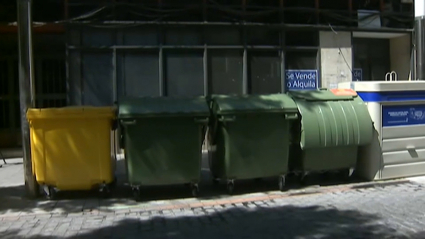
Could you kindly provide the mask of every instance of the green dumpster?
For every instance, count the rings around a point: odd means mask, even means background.
[[[184,98],[147,97],[145,98],[127,98],[118,103],[119,113],[118,117],[120,124],[122,143],[124,149],[129,183],[132,187],[135,197],[139,199],[141,186],[169,185],[174,184],[190,184],[194,197],[199,193],[198,183],[201,176],[202,142],[204,138],[203,129],[208,124],[209,110],[205,97]]]
[[[291,171],[302,172],[303,178],[311,171],[340,171],[348,178],[356,166],[358,150],[359,146],[365,145],[371,142],[373,133],[373,124],[367,108],[365,104],[356,92],[343,90],[319,90],[315,91],[294,91],[289,93],[296,103],[300,114],[300,119],[293,128],[293,141],[289,165]]]
[[[227,181],[227,189],[230,194],[234,189],[234,180],[239,179],[249,179],[279,176],[279,188],[283,190],[285,183],[285,176],[288,170],[289,143],[290,141],[290,123],[298,117],[296,105],[292,99],[284,94],[274,94],[272,95],[228,96],[218,95],[212,96],[209,101],[212,119],[210,119],[209,132],[209,139],[212,146],[209,155],[210,169],[215,182],[217,182],[221,179]]]

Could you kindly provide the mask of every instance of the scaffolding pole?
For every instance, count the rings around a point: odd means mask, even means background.
[[[20,105],[21,125],[23,156],[23,161],[25,181],[26,195],[33,198],[38,196],[39,190],[33,171],[31,157],[29,126],[26,116],[27,109],[34,106],[34,93],[33,80],[34,76],[33,67],[32,36],[32,21],[31,8],[32,0],[17,0],[18,28],[19,50],[19,87]]]

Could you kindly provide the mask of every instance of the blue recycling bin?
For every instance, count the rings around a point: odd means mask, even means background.
[[[355,90],[367,105],[371,117],[373,121],[376,132],[376,139],[379,143],[365,149],[359,159],[361,165],[358,167],[372,179],[386,179],[425,175],[425,81],[371,81],[367,82],[345,82],[338,85],[339,88],[349,88]]]

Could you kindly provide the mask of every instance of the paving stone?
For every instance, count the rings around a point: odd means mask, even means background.
[[[138,219],[142,221],[146,221],[152,218],[149,216],[140,216]]]
[[[210,202],[220,203],[220,199],[199,200],[197,199],[169,200],[135,203],[128,199],[100,200],[96,199],[59,201],[55,202],[24,202],[26,208],[0,211],[0,238],[15,238],[20,239],[31,236],[42,236],[46,239],[65,237],[86,239],[91,238],[133,238],[203,238],[207,239],[226,238],[416,238],[423,238],[425,215],[423,208],[425,204],[425,191],[424,183],[403,183],[390,186],[378,186],[336,191],[331,191],[319,194],[309,194],[286,197],[287,193],[274,192],[270,194],[259,193],[233,196],[227,200],[237,202],[239,198],[246,199],[268,195],[279,198],[269,200],[220,205],[210,205]],[[201,202],[208,202],[208,206],[203,207],[166,210],[154,210],[160,206],[186,205],[191,203],[201,207]],[[67,211],[67,215],[57,213],[49,214],[31,214],[31,211]],[[100,205],[111,210],[109,213],[97,211]],[[75,212],[75,208],[81,208],[91,209],[85,213]],[[0,206],[4,206],[4,195],[0,195]],[[0,174],[0,180],[4,175]]]
[[[203,210],[208,213],[212,213],[216,212],[216,210],[212,208],[207,208],[209,209]]]

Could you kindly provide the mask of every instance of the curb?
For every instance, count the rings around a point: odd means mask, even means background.
[[[147,208],[143,212],[155,211],[172,210],[180,209],[197,208],[209,206],[218,206],[232,204],[253,202],[264,201],[270,201],[276,199],[280,199],[297,197],[301,197],[313,195],[317,195],[330,193],[343,192],[352,190],[356,190],[374,188],[379,187],[392,186],[401,184],[412,183],[411,181],[407,180],[392,180],[394,181],[375,182],[352,184],[348,185],[336,186],[318,187],[314,187],[286,192],[280,194],[276,194],[256,196],[251,197],[247,198],[239,198],[231,199],[233,198],[220,199],[212,201],[200,202],[188,204],[172,205],[163,206]],[[131,209],[128,211],[131,212]]]
[[[364,190],[381,187],[391,186],[395,186],[403,184],[416,184],[416,182],[405,179],[396,179],[398,180],[384,181],[379,181],[341,185],[337,185],[321,187],[313,186],[307,188],[285,191],[287,192],[265,192],[264,195],[251,196],[249,197],[237,196],[225,198],[204,200],[200,200],[196,202],[183,203],[176,201],[168,201],[166,205],[162,205],[145,207],[141,204],[125,207],[118,209],[102,209],[84,210],[76,212],[29,212],[12,212],[8,214],[0,215],[0,221],[5,220],[17,220],[21,217],[40,217],[47,218],[60,216],[64,217],[71,216],[78,216],[89,215],[98,216],[130,214],[140,214],[148,212],[171,210],[193,209],[197,208],[219,206],[244,203],[251,203],[261,201],[269,201],[277,199],[281,199],[299,197],[305,197],[313,195],[318,195],[322,194],[335,193],[358,190]],[[172,204],[176,202],[179,204]]]

